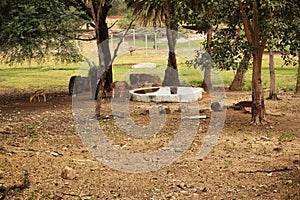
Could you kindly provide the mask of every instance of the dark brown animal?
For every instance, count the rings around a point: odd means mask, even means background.
[[[239,102],[235,104],[234,105],[234,110],[245,110],[245,108],[250,107],[251,109],[252,105],[252,101],[242,101],[240,102]]]
[[[90,92],[90,78],[86,77],[77,76],[73,76],[70,78],[69,85],[69,95],[76,94],[84,92]]]

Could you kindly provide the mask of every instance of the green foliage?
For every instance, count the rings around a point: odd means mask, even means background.
[[[227,27],[223,28],[214,35],[211,45],[211,54],[212,58],[216,64],[217,68],[227,70],[234,69],[234,70],[240,67],[244,67],[246,68],[249,66],[243,66],[243,59],[250,59],[250,50],[248,41],[247,41],[243,32],[235,27]]]
[[[200,68],[202,70],[206,68],[214,68],[215,66],[215,64],[212,59],[210,55],[203,49],[201,50],[197,50],[196,53],[195,58],[192,60],[187,60],[186,63],[189,66],[193,66],[195,69]]]
[[[292,133],[287,133],[283,132],[278,138],[278,142],[280,143],[284,143],[292,140],[293,138],[293,137]]]
[[[126,13],[123,18],[118,21],[118,23],[117,23],[119,28],[123,29],[127,29],[127,28],[130,24],[132,20],[132,14],[130,13]],[[138,27],[136,22],[133,22],[132,26],[134,27]]]
[[[111,15],[126,15],[124,14],[128,13],[128,11],[126,7],[125,0],[112,0],[111,6],[112,5],[111,9],[110,9],[108,14]]]
[[[236,69],[239,67],[247,68],[252,55],[259,46],[267,44],[266,49],[272,48],[277,51],[284,52],[283,57],[288,65],[292,63],[295,65],[297,63],[290,59],[290,55],[295,56],[300,46],[300,2],[296,0],[286,1],[281,1],[277,0],[271,1],[255,1],[257,5],[258,20],[255,24],[254,13],[254,1],[248,0],[241,1],[241,4],[244,8],[246,16],[249,20],[252,38],[246,37],[248,29],[244,29],[243,19],[238,1],[225,1],[202,0],[198,1],[190,1],[189,11],[185,22],[191,27],[195,28],[200,32],[208,30],[209,25],[213,26],[215,30],[211,44],[206,43],[206,47],[210,45],[210,53],[216,67],[220,69]],[[201,57],[203,55],[198,53],[192,62],[202,64]],[[258,43],[253,42],[254,32],[258,32],[257,38]],[[251,84],[244,87],[251,90]],[[253,25],[257,25],[255,29]],[[255,46],[259,43],[261,45]]]
[[[0,61],[3,61],[7,63],[21,62],[35,58],[42,60],[47,55],[55,55],[63,61],[77,61],[81,59],[79,50],[73,40],[76,36],[75,32],[84,22],[79,16],[83,13],[71,6],[66,6],[62,1],[56,0],[47,1],[43,0],[41,1],[31,0],[26,2],[19,0],[15,0],[11,1],[0,1],[0,50],[1,54]]]
[[[36,198],[36,191],[35,190],[30,193],[30,196],[27,197],[26,200],[32,200]]]
[[[126,3],[128,8],[132,9],[132,12],[133,16],[137,16],[137,20],[139,20],[142,24],[143,25],[149,25],[160,26],[164,23],[165,25],[170,24],[173,28],[174,30],[178,29],[180,23],[181,23],[187,7],[187,5],[185,1],[170,0],[125,0]]]

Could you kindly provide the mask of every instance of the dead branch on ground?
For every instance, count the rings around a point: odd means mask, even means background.
[[[2,197],[1,195],[0,200],[4,200],[6,196],[7,196],[10,191],[17,189],[22,190],[29,187],[30,183],[28,177],[28,173],[26,170],[24,173],[24,180],[22,184],[18,185],[16,184],[8,187],[0,186],[0,193],[2,193]]]

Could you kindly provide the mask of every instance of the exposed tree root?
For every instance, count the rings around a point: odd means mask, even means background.
[[[272,123],[272,121],[268,120],[265,118],[261,120],[253,120],[249,123],[252,125],[266,125]]]
[[[29,187],[30,183],[28,177],[28,173],[26,170],[24,173],[24,180],[22,184],[18,185],[13,185],[8,187],[0,186],[0,193],[2,193],[2,197],[1,195],[0,200],[4,200],[5,198],[11,190],[13,190],[17,189],[22,190]]]

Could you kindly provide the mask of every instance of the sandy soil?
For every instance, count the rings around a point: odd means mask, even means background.
[[[29,102],[29,94],[7,94],[0,97],[0,200],[2,195],[7,199],[145,199],[282,199],[300,199],[300,99],[288,93],[280,95],[281,101],[266,101],[267,110],[269,123],[264,125],[250,125],[251,114],[229,108],[226,112],[226,119],[222,133],[215,147],[205,158],[199,159],[198,154],[201,149],[212,115],[209,109],[210,97],[206,95],[200,102],[200,115],[206,115],[207,119],[200,119],[195,138],[186,152],[171,164],[155,171],[144,173],[128,173],[113,169],[95,159],[81,140],[76,131],[75,124],[72,114],[72,98],[64,93],[47,94],[48,102]],[[181,120],[181,114],[178,104],[161,104],[165,108],[169,108],[164,128],[154,136],[150,138],[136,138],[127,134],[115,124],[116,118],[112,117],[109,102],[103,101],[103,115],[99,123],[108,138],[112,141],[113,145],[125,151],[145,153],[154,151],[166,145],[174,136],[178,130]],[[149,108],[154,104],[146,103],[130,102],[131,117],[138,126],[149,125]],[[238,93],[226,92],[228,106],[237,101],[250,99],[251,95],[247,92]],[[22,184],[24,177],[24,171],[28,171],[29,187],[14,190],[5,195],[3,191],[11,186]],[[67,166],[70,171],[65,171]]]

